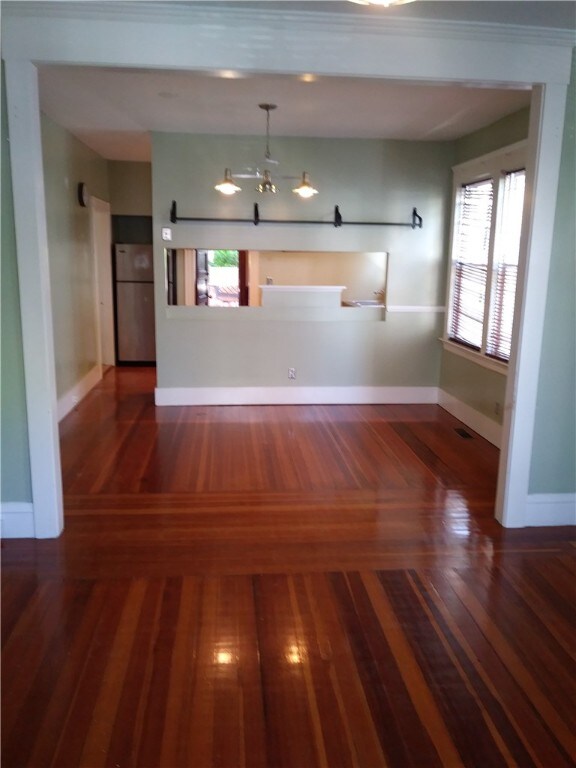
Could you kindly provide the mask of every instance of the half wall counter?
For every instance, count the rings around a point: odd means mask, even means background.
[[[328,308],[342,306],[342,293],[347,286],[321,285],[281,285],[267,284],[259,286],[261,291],[261,307],[323,307]]]

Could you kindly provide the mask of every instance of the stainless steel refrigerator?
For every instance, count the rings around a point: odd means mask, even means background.
[[[153,261],[152,245],[118,244],[114,248],[114,266],[116,325],[116,359],[118,364],[127,363],[155,363],[155,325],[154,302]]]

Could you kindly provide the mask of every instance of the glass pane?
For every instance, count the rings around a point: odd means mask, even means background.
[[[493,193],[493,179],[462,186],[458,203],[453,252],[452,293],[451,297],[449,337],[480,350],[482,344],[484,311],[492,213]]]
[[[457,261],[487,265],[489,251],[494,181],[490,179],[472,184],[466,185],[461,190],[456,229],[453,258]]]
[[[496,236],[488,338],[487,343],[487,354],[507,361],[510,356],[517,278],[525,184],[525,170],[520,170],[505,174],[503,184],[501,214],[498,223]]]

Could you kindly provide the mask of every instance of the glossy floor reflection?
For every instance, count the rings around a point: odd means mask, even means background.
[[[464,440],[454,431],[461,424],[435,406],[337,406],[238,408],[155,408],[152,400],[153,370],[113,371],[61,426],[67,531],[56,541],[4,541],[2,594],[3,680],[3,768],[127,766],[173,768],[290,768],[474,766],[562,767],[574,765],[574,553],[572,529],[504,530],[492,519],[498,451],[477,436]]]

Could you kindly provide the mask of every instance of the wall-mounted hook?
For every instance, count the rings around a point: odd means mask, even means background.
[[[423,222],[422,218],[417,212],[417,210],[414,206],[412,213],[412,229],[418,228],[422,228]]]

